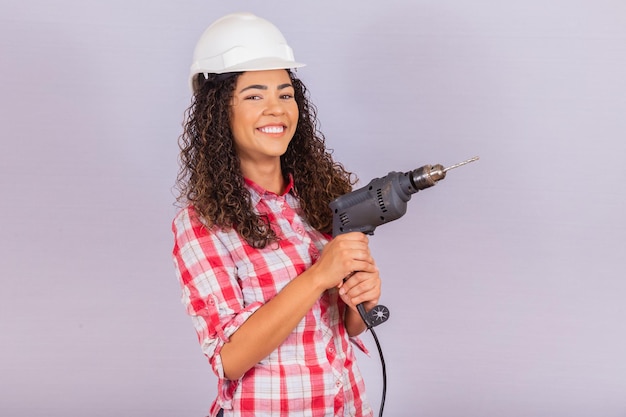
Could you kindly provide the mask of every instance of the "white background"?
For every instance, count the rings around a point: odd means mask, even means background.
[[[379,228],[370,241],[384,280],[383,302],[391,309],[392,319],[378,329],[389,372],[385,416],[466,417],[621,417],[626,415],[626,6],[624,0],[340,1],[174,1],[2,0],[0,11],[0,275],[0,416],[204,416],[215,394],[215,380],[182,307],[172,262],[170,222],[175,212],[173,187],[177,169],[177,139],[190,95],[186,81],[194,44],[206,26],[225,13],[247,10],[273,21],[284,33],[300,61],[309,64],[299,72],[320,112],[321,128],[335,157],[365,183],[390,171],[409,171],[425,164],[449,165],[478,154],[481,160],[452,172],[436,187],[414,195],[404,218]],[[371,335],[363,335],[373,355],[359,358],[374,408],[378,410],[381,388],[380,364]]]

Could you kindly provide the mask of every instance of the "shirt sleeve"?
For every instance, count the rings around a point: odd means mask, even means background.
[[[182,290],[181,300],[191,318],[203,352],[208,358],[214,371],[220,380],[224,380],[224,372],[219,352],[232,334],[261,306],[260,301],[244,306],[243,297],[237,276],[237,269],[229,249],[220,239],[217,231],[208,230],[199,220],[191,207],[183,210],[175,217],[172,227],[175,239],[173,254],[174,264]]]

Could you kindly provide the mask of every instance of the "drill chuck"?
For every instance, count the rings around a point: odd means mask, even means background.
[[[415,190],[411,193],[414,193],[420,190],[434,186],[439,181],[445,178],[446,172],[443,166],[439,164],[434,165],[425,165],[410,172],[409,176],[411,183]]]

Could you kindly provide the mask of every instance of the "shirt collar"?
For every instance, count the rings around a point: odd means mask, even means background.
[[[290,192],[295,195],[293,175],[290,172],[287,179],[287,184],[283,193],[279,195],[273,192],[266,190],[262,187],[251,180],[247,178],[244,178],[245,182],[247,186],[251,192],[252,201],[254,206],[258,203],[261,198],[265,196],[285,196]]]

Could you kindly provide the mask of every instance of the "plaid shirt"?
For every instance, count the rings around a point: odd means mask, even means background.
[[[356,363],[351,341],[364,351],[364,347],[358,338],[349,339],[342,320],[346,308],[336,289],[326,290],[289,336],[275,351],[258,363],[239,380],[228,380],[224,376],[220,353],[222,347],[251,314],[267,302],[294,278],[314,263],[329,238],[315,230],[301,219],[299,202],[293,191],[291,182],[283,196],[268,192],[252,182],[246,182],[257,213],[267,214],[280,239],[279,243],[256,249],[247,244],[235,231],[204,227],[192,207],[185,208],[174,217],[173,228],[175,238],[174,261],[182,289],[182,301],[191,317],[202,348],[218,378],[218,395],[210,410],[210,416],[216,416],[220,408],[224,409],[224,417],[299,416],[373,416],[367,400],[363,380]]]

